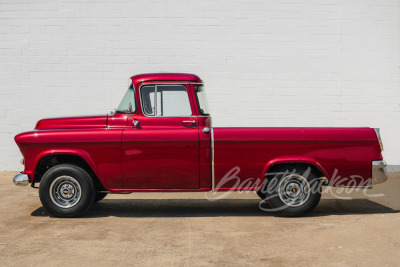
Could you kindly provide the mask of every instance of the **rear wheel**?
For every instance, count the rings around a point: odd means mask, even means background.
[[[264,210],[269,210],[270,208],[270,207],[267,200],[267,196],[262,189],[258,191],[256,191],[256,193],[260,198],[262,201],[260,203],[259,207]]]
[[[266,193],[266,199],[273,211],[277,211],[284,215],[293,216],[299,216],[314,209],[319,203],[321,196],[321,181],[310,167],[300,166],[282,167],[274,171],[275,174],[272,179],[268,181]]]
[[[39,196],[42,203],[46,210],[50,212],[53,215],[59,217],[74,217],[82,215],[90,208],[94,201],[95,197],[95,190],[92,179],[88,173],[80,167],[72,165],[62,164],[50,168],[42,177],[39,188]]]

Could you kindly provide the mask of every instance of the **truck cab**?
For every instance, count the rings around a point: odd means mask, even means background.
[[[130,190],[141,189],[175,189],[190,190],[203,188],[209,190],[211,186],[211,119],[202,81],[196,75],[186,74],[147,74],[132,77],[132,84],[113,116],[127,115],[127,125],[122,134],[122,167],[123,187]]]

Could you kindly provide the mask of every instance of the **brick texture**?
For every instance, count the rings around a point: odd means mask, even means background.
[[[385,147],[384,156],[389,164],[400,165],[400,1],[392,0],[293,0],[271,1],[266,0],[158,1],[99,0],[93,1],[61,0],[57,1],[37,0],[0,0],[0,171],[20,170],[19,160],[21,156],[13,140],[15,134],[33,129],[37,120],[44,117],[105,113],[116,107],[128,85],[129,77],[134,74],[150,72],[186,72],[198,74],[205,82],[215,126],[361,126],[380,127]]]

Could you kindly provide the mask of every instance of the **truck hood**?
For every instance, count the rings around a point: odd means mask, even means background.
[[[49,118],[43,119],[38,121],[35,127],[35,130],[62,129],[67,129],[90,128],[107,128],[107,121],[108,115],[98,115],[96,116],[85,116],[73,117],[53,118]]]

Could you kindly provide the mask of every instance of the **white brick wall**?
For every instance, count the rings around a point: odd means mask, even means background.
[[[128,85],[128,78],[134,74],[150,72],[186,72],[199,74],[205,82],[216,126],[363,126],[380,127],[385,147],[384,155],[389,164],[400,165],[400,1],[392,0],[293,0],[271,1],[262,0],[162,1],[98,0],[94,1],[0,0],[0,171],[21,169],[19,164],[20,154],[13,140],[15,134],[32,129],[39,118],[53,116],[105,113],[113,109],[118,103]]]

